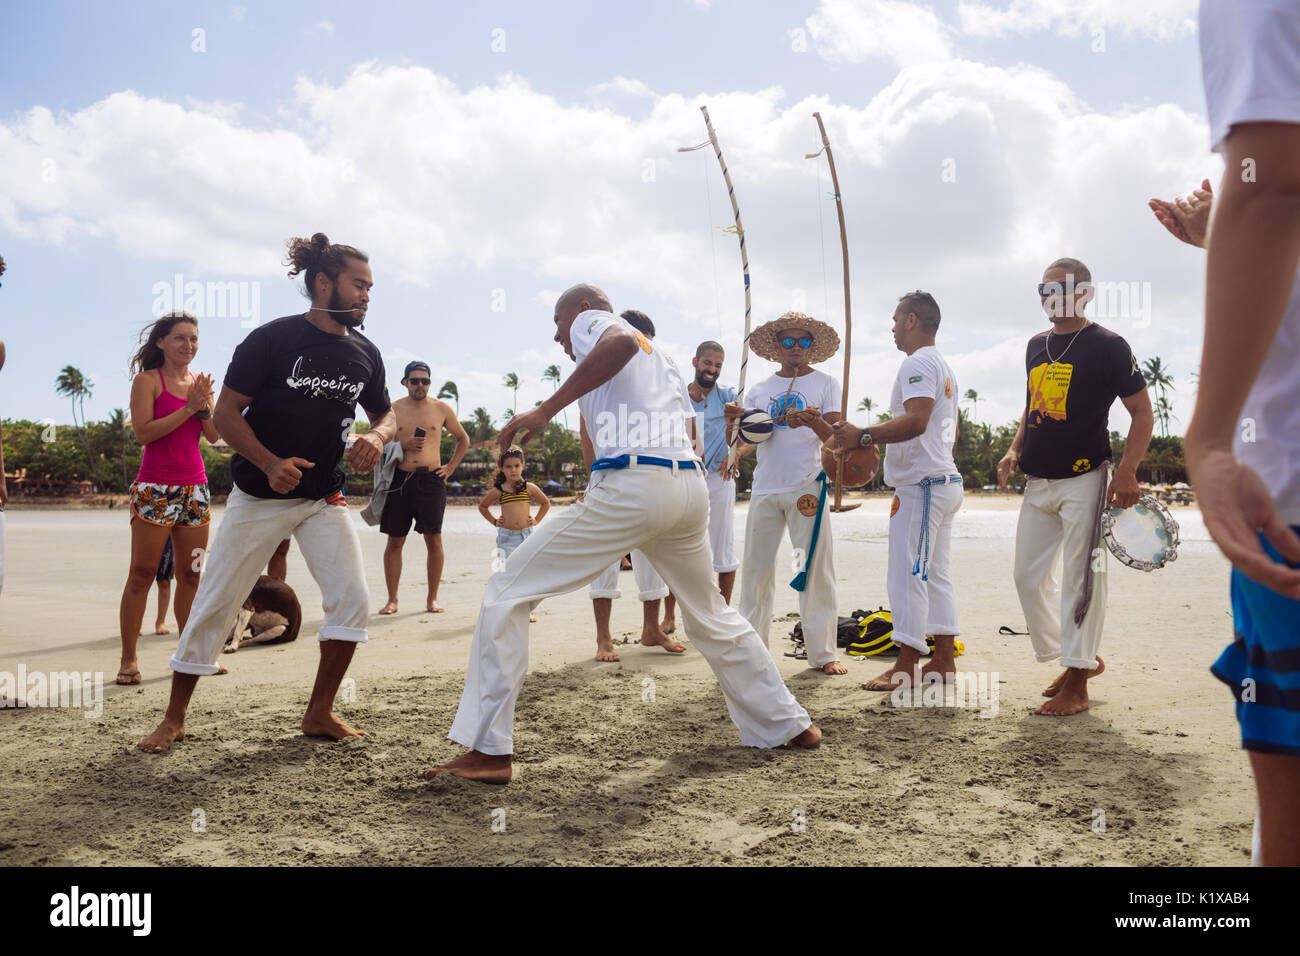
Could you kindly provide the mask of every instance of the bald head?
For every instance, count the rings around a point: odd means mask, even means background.
[[[612,306],[606,294],[599,288],[591,284],[580,283],[563,292],[556,303],[556,314],[566,314],[571,311],[575,314],[590,309],[612,312]]]
[[[607,296],[600,288],[588,283],[581,283],[570,288],[561,294],[555,305],[554,320],[556,327],[555,341],[560,343],[570,358],[574,358],[571,341],[570,330],[576,317],[583,312],[590,310],[598,310],[612,313],[612,306]]]

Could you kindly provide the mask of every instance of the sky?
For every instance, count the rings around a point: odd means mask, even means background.
[[[573,366],[552,338],[554,297],[577,281],[601,285],[616,306],[648,312],[666,351],[687,366],[699,341],[716,338],[728,349],[721,382],[735,385],[745,308],[740,258],[721,172],[711,151],[677,152],[707,139],[699,107],[706,104],[732,175],[749,246],[754,326],[796,309],[845,331],[840,239],[828,172],[812,112],[821,111],[836,159],[849,241],[852,313],[850,399],[885,405],[900,359],[889,333],[897,297],[918,287],[935,294],[944,315],[937,342],[982,421],[1008,423],[1023,409],[1025,341],[1048,326],[1035,290],[1045,265],[1063,255],[1087,262],[1109,308],[1095,319],[1127,338],[1140,361],[1158,355],[1175,376],[1173,432],[1190,419],[1203,322],[1204,253],[1170,238],[1147,209],[1147,198],[1180,196],[1223,171],[1208,145],[1193,0],[962,0],[929,4],[882,0],[658,0],[653,5],[607,2],[259,3],[51,2],[0,5],[0,257],[0,332],[9,356],[0,380],[0,417],[70,422],[71,406],[54,391],[60,369],[73,364],[95,383],[85,411],[93,421],[129,404],[128,364],[141,330],[160,312],[186,306],[199,315],[200,350],[190,369],[222,376],[233,349],[255,323],[306,310],[300,283],[285,276],[285,240],[318,232],[368,252],[375,280],[365,332],[381,349],[394,396],[408,359],[428,360],[436,383],[456,381],[462,418],[484,405],[499,425],[515,397],[501,379],[516,372],[521,410],[552,392],[544,368]],[[775,368],[751,355],[751,384]],[[1129,416],[1116,404],[1111,428],[1127,430]],[[821,367],[841,379],[842,353]]]

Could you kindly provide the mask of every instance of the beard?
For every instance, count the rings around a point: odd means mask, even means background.
[[[705,390],[709,390],[713,388],[717,380],[717,375],[712,373],[704,372],[697,372],[695,378],[695,382],[697,386]]]
[[[330,299],[326,307],[330,314],[335,320],[349,328],[356,328],[363,325],[365,318],[364,312],[359,316],[356,311],[346,311],[350,308],[341,298],[337,288],[332,290]]]

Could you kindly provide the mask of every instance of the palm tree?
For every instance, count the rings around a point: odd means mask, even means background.
[[[436,397],[440,400],[453,399],[455,403],[457,417],[459,417],[459,397],[458,388],[455,382],[449,380],[443,384]]]
[[[485,408],[480,406],[474,409],[472,414],[471,427],[475,442],[485,441],[492,437],[492,418]]]
[[[56,394],[71,398],[74,424],[80,429],[92,483],[97,483],[93,460],[90,451],[85,424],[84,400],[92,395],[93,381],[87,379],[79,369],[69,365],[63,369],[56,380]],[[78,412],[82,421],[78,424]]]
[[[1154,404],[1154,416],[1160,424],[1161,432],[1161,437],[1168,437],[1168,432],[1170,420],[1177,418],[1172,413],[1172,407],[1165,395],[1160,394]]]
[[[553,394],[557,390],[562,377],[560,367],[556,364],[552,364],[545,369],[542,376],[543,381],[551,381],[553,384]],[[567,429],[567,407],[563,412],[563,419]]]
[[[968,389],[965,394],[965,399],[973,403],[974,409],[973,414],[978,421],[978,402],[979,396],[975,389]]]
[[[120,454],[122,469],[122,476],[124,485],[129,485],[129,480],[127,470],[127,443],[128,425],[126,411],[121,408],[115,408],[108,422],[111,430],[115,430],[120,439]]]
[[[871,413],[876,404],[873,401],[870,397],[864,397],[857,406],[857,410],[866,412],[868,417],[868,425],[872,424],[871,417]]]
[[[1159,396],[1165,396],[1168,390],[1174,390],[1174,380],[1167,368],[1163,366],[1162,360],[1157,356],[1149,359],[1143,364],[1142,373],[1148,387],[1155,389]]]
[[[517,406],[517,394],[521,381],[516,373],[512,372],[504,375],[503,383],[506,387],[512,390],[514,394],[514,399],[511,406]]]

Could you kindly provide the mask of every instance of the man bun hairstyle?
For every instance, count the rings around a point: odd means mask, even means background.
[[[292,278],[301,273],[304,277],[306,295],[310,299],[314,293],[314,284],[317,276],[323,274],[332,280],[337,280],[339,274],[346,266],[346,259],[353,258],[368,263],[368,256],[360,250],[348,245],[331,243],[325,233],[318,232],[309,239],[294,237],[287,241],[288,256],[284,264],[291,266],[287,276]]]
[[[899,302],[904,304],[906,311],[915,313],[923,329],[930,335],[936,334],[940,325],[941,315],[937,302],[931,294],[917,289],[900,297]]]

